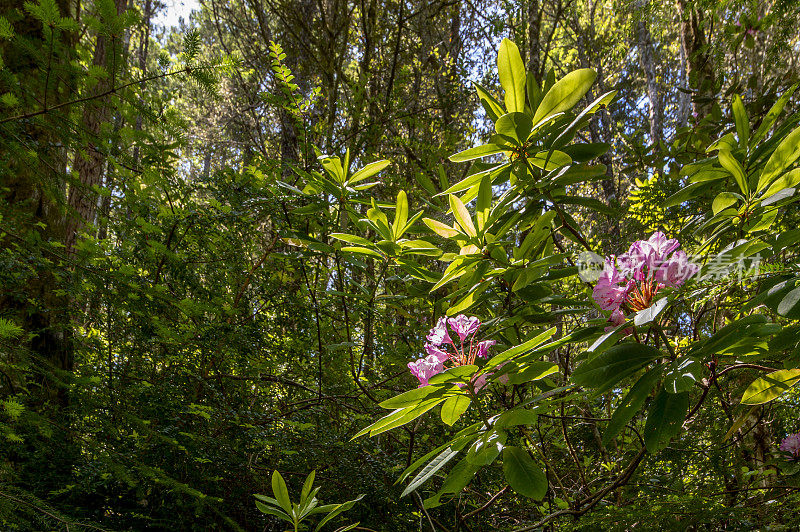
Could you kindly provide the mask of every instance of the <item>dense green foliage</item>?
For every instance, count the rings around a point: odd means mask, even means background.
[[[800,101],[796,2],[678,0],[674,5],[616,1],[410,2],[202,1],[187,28],[160,28],[153,0],[3,2],[0,23],[0,522],[5,530],[340,530],[794,529],[800,524],[800,458],[778,448],[785,437],[800,432],[800,193]],[[686,281],[640,284],[610,318],[586,262],[622,253],[657,230],[676,240],[700,270]],[[406,365],[426,355],[426,336],[441,316],[476,315],[483,323],[473,339],[494,341],[484,357],[472,343],[420,386]]]

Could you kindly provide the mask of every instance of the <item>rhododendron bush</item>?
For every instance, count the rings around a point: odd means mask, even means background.
[[[406,391],[379,404],[390,412],[356,434],[374,436],[405,426],[419,427],[426,413],[435,410],[444,424],[453,427],[450,441],[424,452],[400,475],[405,495],[422,496],[424,511],[458,499],[460,493],[491,469],[502,470],[505,486],[485,495],[492,500],[510,489],[519,496],[546,502],[530,530],[566,514],[583,515],[632,481],[642,464],[702,436],[708,416],[724,416],[727,433],[711,445],[761,446],[753,467],[764,475],[782,470],[787,483],[798,482],[791,469],[782,469],[787,453],[796,458],[796,439],[749,435],[754,417],[773,401],[795,401],[800,372],[800,278],[796,263],[798,230],[776,230],[796,202],[800,129],[793,125],[775,126],[784,99],[755,131],[735,99],[732,113],[736,126],[706,147],[711,156],[686,164],[679,172],[686,185],[662,204],[669,214],[656,231],[631,240],[627,251],[598,255],[603,243],[586,238],[572,205],[595,206],[580,195],[581,183],[604,176],[604,166],[590,163],[609,147],[583,142],[578,134],[596,112],[613,103],[614,92],[604,94],[576,110],[597,76],[588,68],[542,84],[525,72],[515,45],[506,39],[497,57],[503,99],[478,86],[478,96],[496,131],[487,143],[450,156],[454,163],[473,162],[467,176],[431,199],[447,198],[437,216],[428,217],[421,211],[410,218],[407,195],[399,193],[392,223],[376,202],[356,223],[376,236],[373,240],[342,233],[332,235],[346,244],[341,251],[368,257],[406,276],[412,285],[429,290],[434,316],[409,333],[419,338],[416,356],[409,363]],[[797,428],[798,419],[786,419],[786,429]],[[556,461],[571,463],[570,473]]]

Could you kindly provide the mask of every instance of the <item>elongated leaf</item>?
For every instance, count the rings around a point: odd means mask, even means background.
[[[462,395],[456,395],[449,398],[442,404],[441,413],[440,415],[443,422],[449,426],[453,425],[469,407],[471,400],[468,396]]]
[[[639,378],[613,413],[602,439],[604,445],[608,445],[611,441],[625,426],[636,414],[640,412],[646,400],[659,378],[662,372],[662,368],[659,366],[651,369]]]
[[[457,223],[468,236],[473,237],[477,236],[477,232],[473,223],[469,212],[459,198],[454,195],[450,195],[449,200],[452,211]]]
[[[544,471],[532,460],[527,451],[521,448],[513,446],[503,448],[503,471],[506,479],[513,490],[521,495],[537,500],[542,500],[547,492],[548,483]]]
[[[712,206],[712,211],[714,215],[734,205],[738,202],[741,197],[740,195],[728,192],[722,192],[717,195],[713,201]]]
[[[772,127],[788,101],[799,85],[795,84],[782,95],[779,99],[772,107],[763,119],[756,132],[751,138],[750,143],[753,147],[763,138]]]
[[[365,166],[353,174],[348,180],[348,184],[353,184],[372,177],[386,168],[392,163],[388,160],[379,160]]]
[[[727,150],[721,149],[718,154],[720,163],[726,170],[732,174],[741,191],[745,195],[749,195],[749,186],[741,163]]]
[[[746,390],[743,395],[741,402],[743,404],[755,405],[772,401],[787,391],[800,381],[800,369],[787,369],[773,372],[754,381]]]
[[[515,140],[518,146],[523,145],[527,140],[533,126],[530,116],[521,112],[509,112],[498,119],[495,124],[495,129],[497,133]]]
[[[338,505],[326,516],[319,522],[315,528],[315,532],[319,532],[323,527],[323,526],[336,517],[340,514],[351,509],[354,505],[364,497],[363,493],[355,499]]]
[[[406,192],[401,189],[397,196],[395,215],[392,227],[393,233],[395,240],[399,239],[402,235],[402,232],[406,225],[408,218],[408,213],[409,207]]]
[[[290,500],[287,487],[285,481],[277,470],[274,470],[271,480],[273,495],[283,510],[288,514],[292,514],[292,504]]]
[[[646,364],[664,355],[659,350],[647,345],[636,343],[624,343],[613,347],[578,366],[572,375],[572,379],[576,384],[596,390],[598,394],[607,391],[624,378],[634,373]]]
[[[275,508],[268,506],[257,500],[255,502],[256,506],[262,513],[276,517],[277,517],[290,523],[293,523],[293,519],[285,513]]]
[[[487,113],[492,120],[495,121],[505,113],[505,112],[500,102],[485,89],[477,83],[473,83],[475,89],[478,94],[482,104]]]
[[[758,182],[757,189],[759,191],[767,187],[777,177],[796,160],[800,157],[800,126],[788,134],[781,142],[775,150],[765,165]]]
[[[393,410],[419,404],[424,400],[429,399],[435,396],[440,398],[445,392],[448,387],[428,385],[409,390],[401,394],[386,400],[378,404],[381,408]]]
[[[300,499],[301,503],[305,501],[308,497],[308,496],[312,489],[315,478],[315,470],[312,470],[310,474],[307,477],[302,487]]]
[[[561,151],[554,150],[551,152],[543,151],[536,154],[528,159],[531,164],[548,172],[568,165],[572,163],[572,158],[567,154]]]
[[[494,423],[494,428],[503,429],[521,425],[534,425],[538,418],[538,414],[532,410],[530,410],[519,407],[501,414]]]
[[[505,37],[500,46],[497,58],[499,79],[502,86],[505,92],[505,104],[508,112],[524,112],[525,106],[526,73],[519,50],[516,44]]]
[[[502,363],[518,355],[534,349],[546,341],[555,334],[557,328],[553,327],[518,345],[508,349],[490,359],[484,367],[484,371],[488,371],[498,366]]]
[[[669,393],[675,394],[689,391],[702,376],[702,364],[696,359],[688,357],[681,357],[674,361],[668,366],[664,382],[664,389]]]
[[[459,451],[454,450],[450,447],[447,447],[424,467],[414,478],[404,490],[401,495],[401,499],[412,492],[424,483],[456,456],[458,455]]]
[[[533,124],[538,124],[542,120],[556,113],[569,110],[586,94],[596,78],[597,74],[593,69],[579,69],[568,74],[560,80],[546,93],[536,111],[532,120]]]
[[[384,260],[385,256],[379,252],[375,250],[363,247],[355,246],[346,246],[342,247],[342,252],[350,252],[355,253],[372,256]]]
[[[672,394],[662,389],[656,396],[648,411],[647,419],[643,433],[646,448],[652,454],[656,453],[668,445],[669,441],[680,432],[684,419],[689,407],[689,393]]]
[[[352,235],[343,233],[333,233],[329,236],[335,239],[354,244],[364,247],[370,247],[374,244],[366,239],[362,237],[356,235]]]
[[[503,152],[503,148],[494,144],[485,144],[477,147],[470,148],[449,156],[449,160],[453,162],[465,162]]]
[[[777,313],[791,319],[800,319],[800,287],[796,287],[785,295],[781,300],[777,307]]]
[[[541,379],[559,372],[559,368],[558,365],[547,361],[534,361],[517,372],[508,374],[508,384],[521,384],[532,381]]]
[[[740,95],[735,95],[732,103],[732,107],[737,134],[739,141],[739,145],[742,149],[746,147],[749,139],[749,119],[741,97]]]
[[[423,218],[423,222],[432,230],[437,234],[445,238],[450,238],[456,236],[461,233],[458,230],[439,221],[428,218]]]

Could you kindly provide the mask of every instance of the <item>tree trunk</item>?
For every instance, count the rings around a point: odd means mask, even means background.
[[[680,20],[681,41],[686,55],[686,71],[690,87],[694,92],[693,103],[693,112],[700,117],[709,114],[714,104],[716,83],[714,70],[708,52],[708,46],[704,31],[704,19],[702,11],[691,5],[691,0],[675,0]]]
[[[639,63],[644,75],[649,103],[648,110],[650,142],[655,147],[663,141],[663,112],[656,73],[656,62],[654,46],[651,35],[644,16],[645,12],[639,12],[640,17],[636,25],[636,43],[638,51]]]
[[[83,154],[79,153],[75,156],[74,167],[78,175],[79,183],[70,187],[68,203],[70,211],[68,216],[65,239],[65,244],[68,255],[72,253],[78,234],[87,223],[93,223],[97,205],[96,193],[93,189],[100,185],[106,156],[103,149],[98,149],[95,143],[99,140],[101,124],[109,121],[111,113],[108,96],[88,102],[83,112],[82,128],[88,136],[88,141]],[[107,36],[100,34],[97,38],[92,65],[107,69],[109,76],[98,81],[93,94],[101,94],[113,88],[116,79],[117,61],[117,38],[110,41]],[[115,0],[115,4],[117,15],[121,14],[126,6],[126,0]]]

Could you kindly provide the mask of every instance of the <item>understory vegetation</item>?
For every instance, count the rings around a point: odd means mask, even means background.
[[[201,0],[179,27],[164,24],[165,5],[155,0],[5,1],[0,8],[0,526],[5,530],[275,530],[455,531],[612,530],[793,530],[800,526],[800,164],[800,4],[792,0],[678,0],[673,3],[613,0],[359,0]]]

